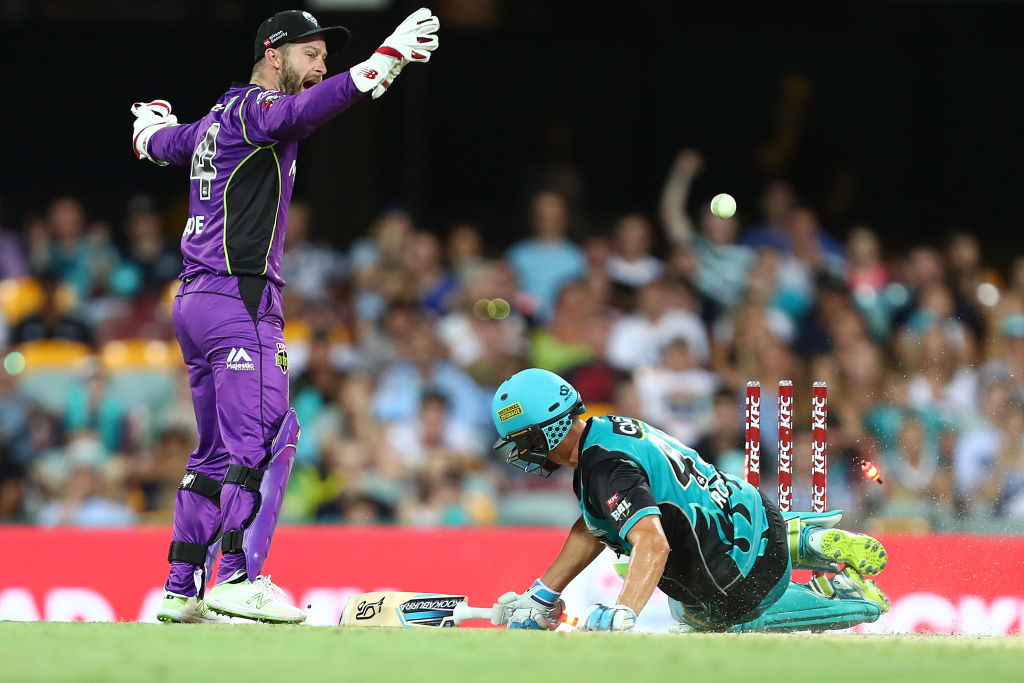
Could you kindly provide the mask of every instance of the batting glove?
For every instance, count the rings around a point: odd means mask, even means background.
[[[607,606],[595,603],[585,615],[581,629],[585,631],[625,631],[632,630],[636,622],[636,615],[630,607],[622,605]]]
[[[150,160],[157,165],[166,166],[168,162],[156,159],[149,154],[148,147],[149,140],[156,131],[166,126],[177,125],[177,117],[171,114],[171,106],[169,102],[162,100],[155,100],[148,103],[137,102],[132,105],[131,110],[136,118],[134,125],[133,149],[137,158]]]
[[[564,603],[560,598],[560,593],[549,588],[538,578],[524,594],[509,592],[498,598],[498,604],[502,609],[501,619],[491,621],[499,625],[504,624],[508,629],[552,630],[557,627],[564,610]]]
[[[420,8],[401,23],[368,60],[351,68],[350,73],[356,88],[362,92],[368,92],[387,82],[380,94],[373,94],[373,98],[380,97],[404,66],[404,63],[429,61],[431,54],[438,46],[438,38],[436,33],[439,28],[439,19],[426,8]],[[399,66],[398,70],[391,74],[394,66]]]

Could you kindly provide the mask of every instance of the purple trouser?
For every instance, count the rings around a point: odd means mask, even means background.
[[[234,473],[265,467],[270,457],[269,448],[289,407],[287,357],[283,335],[283,310],[280,289],[261,277],[201,274],[182,284],[173,306],[174,328],[188,369],[200,443],[187,462],[187,473],[177,493],[170,558],[171,566],[165,590],[179,595],[194,596],[204,583],[202,554],[220,533],[240,533],[254,516],[259,495],[250,484],[225,482],[225,476]],[[224,552],[217,576],[220,582],[246,567],[243,552]]]

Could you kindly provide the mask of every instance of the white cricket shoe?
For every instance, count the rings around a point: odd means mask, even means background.
[[[231,619],[212,610],[205,601],[195,597],[185,597],[167,594],[160,603],[156,616],[159,621],[167,623],[229,623]]]
[[[255,581],[244,580],[234,583],[229,581],[217,584],[208,593],[206,601],[210,608],[221,614],[270,623],[294,624],[303,622],[307,617],[300,609],[288,603],[282,590],[270,581],[270,576],[258,576]]]

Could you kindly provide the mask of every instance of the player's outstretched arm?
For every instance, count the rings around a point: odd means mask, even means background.
[[[549,569],[523,593],[508,592],[498,598],[498,606],[503,608],[499,618],[491,618],[494,623],[512,628],[549,630],[557,627],[564,608],[560,595],[562,589],[599,555],[604,546],[588,532],[582,517],[573,526],[561,550]]]
[[[638,614],[648,602],[664,571],[670,548],[657,515],[648,515],[640,518],[628,532],[627,539],[632,546],[629,565],[622,590],[615,605],[594,604],[582,618],[581,629],[592,631],[628,631],[634,627]]]
[[[426,62],[439,44],[436,32],[439,28],[439,21],[428,9],[422,8],[408,17],[367,60],[296,95],[287,97],[267,98],[260,102],[250,97],[244,102],[246,121],[251,125],[247,130],[248,140],[254,144],[262,145],[284,140],[298,140],[306,137],[323,124],[343,112],[369,92],[374,99],[385,92],[407,63]]]

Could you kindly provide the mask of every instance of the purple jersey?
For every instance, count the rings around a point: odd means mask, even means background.
[[[259,275],[283,286],[280,271],[288,211],[296,172],[297,142],[362,97],[346,70],[294,96],[255,85],[237,85],[228,90],[206,116],[197,122],[165,128],[155,133],[148,144],[152,157],[180,165],[190,165],[190,209],[181,242],[184,265],[182,280],[202,272],[226,275]]]

